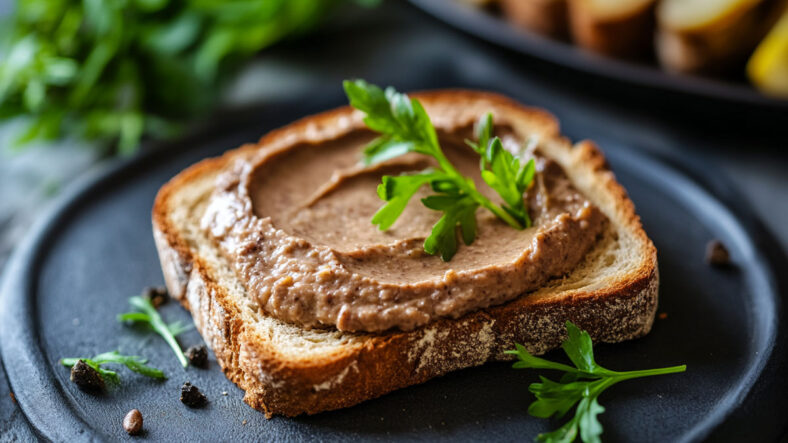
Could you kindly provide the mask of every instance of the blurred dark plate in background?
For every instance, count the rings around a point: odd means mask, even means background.
[[[581,74],[591,74],[658,92],[665,91],[682,95],[686,98],[724,102],[729,105],[745,105],[769,112],[788,112],[788,101],[764,95],[745,81],[727,80],[669,73],[662,70],[654,63],[629,61],[602,56],[575,46],[569,42],[552,39],[516,27],[503,18],[482,9],[462,4],[455,0],[409,0],[415,5],[440,20],[473,36],[509,49],[526,56],[533,57],[574,70]]]

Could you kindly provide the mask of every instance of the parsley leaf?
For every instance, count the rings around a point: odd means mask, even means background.
[[[378,196],[387,203],[375,213],[371,222],[382,230],[389,229],[404,210],[412,196],[417,192],[420,187],[444,176],[443,174],[429,170],[415,174],[395,176],[384,176],[377,189]]]
[[[499,194],[506,204],[502,207],[525,227],[531,226],[531,221],[524,203],[523,194],[528,188],[532,182],[535,174],[535,163],[532,158],[521,167],[520,160],[504,148],[501,141],[498,137],[493,137],[493,117],[491,113],[487,113],[475,124],[475,133],[478,141],[466,140],[466,144],[480,155],[480,163],[481,175],[485,182]]]
[[[129,299],[129,303],[139,312],[130,312],[117,315],[118,321],[138,322],[146,324],[164,339],[176,355],[181,364],[184,368],[188,366],[188,360],[179,345],[175,337],[185,331],[191,329],[191,325],[185,325],[178,321],[167,325],[155,308],[147,298],[139,296],[134,296]]]
[[[437,160],[437,168],[415,173],[383,177],[378,189],[378,196],[387,203],[372,217],[372,223],[382,230],[389,229],[401,215],[410,200],[422,186],[428,185],[438,194],[422,199],[422,203],[429,208],[443,213],[424,242],[424,249],[428,254],[437,255],[449,262],[458,249],[457,227],[465,245],[471,245],[477,234],[476,209],[484,207],[515,229],[523,229],[532,225],[522,195],[533,180],[535,170],[533,159],[521,167],[520,160],[504,149],[498,137],[492,138],[492,114],[486,114],[477,125],[477,142],[467,142],[481,156],[480,165],[484,181],[500,195],[505,204],[500,207],[478,191],[473,180],[462,175],[443,153],[434,127],[421,103],[389,87],[384,90],[362,80],[346,81],[343,85],[351,105],[365,114],[364,124],[381,134],[364,148],[363,161],[368,165],[379,163],[412,152],[429,156]]]
[[[486,147],[488,146],[493,135],[493,117],[492,113],[486,113],[476,124],[474,130],[477,141],[476,143],[471,140],[464,140],[468,145],[481,156],[480,161],[480,169],[485,170],[489,161],[486,155],[487,151]]]
[[[606,410],[598,402],[598,397],[603,391],[617,383],[625,380],[649,376],[683,372],[687,369],[685,365],[656,369],[618,372],[607,369],[595,363],[592,341],[589,334],[567,320],[566,325],[568,337],[561,346],[575,367],[553,362],[533,356],[521,344],[515,344],[515,349],[505,352],[516,356],[518,361],[513,364],[514,368],[550,369],[565,372],[560,382],[555,382],[540,375],[540,383],[534,383],[529,386],[529,390],[538,399],[529,406],[528,413],[539,418],[562,417],[576,405],[575,415],[555,431],[538,435],[537,440],[547,442],[573,442],[579,434],[584,443],[599,443],[603,428],[597,417]]]
[[[506,203],[503,207],[506,211],[526,227],[531,225],[531,221],[524,204],[523,194],[531,183],[535,174],[535,164],[534,159],[530,159],[524,166],[520,167],[520,160],[504,149],[499,138],[495,137],[488,145],[483,157],[490,168],[482,171],[481,175],[485,182],[499,194]]]
[[[385,90],[361,80],[351,81],[346,80],[343,85],[351,106],[365,113],[364,123],[372,130],[382,134],[364,149],[364,163],[375,164],[412,151],[435,157],[443,170],[456,172],[441,151],[435,130],[426,112],[418,100],[412,100],[390,87]]]
[[[146,365],[147,359],[137,356],[129,356],[120,354],[117,350],[96,355],[91,358],[64,358],[59,361],[63,366],[72,367],[80,360],[95,370],[105,379],[118,384],[120,380],[117,372],[100,367],[106,364],[121,364],[133,371],[151,378],[162,379],[166,378],[163,371]]]
[[[472,199],[465,195],[434,195],[422,199],[422,203],[428,208],[438,211],[443,211],[443,215],[433,227],[431,234],[424,242],[424,250],[430,254],[440,254],[443,261],[449,261],[457,248],[456,225],[460,225],[463,240],[466,245],[470,245],[476,237],[476,226],[475,212],[479,205]]]

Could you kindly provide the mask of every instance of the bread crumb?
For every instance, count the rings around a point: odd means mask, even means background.
[[[658,317],[660,320],[664,320],[668,318],[668,314],[665,312],[661,312],[663,313],[659,313]]]
[[[229,395],[228,394],[228,392],[226,391],[222,391],[222,395],[225,396]]]
[[[242,422],[242,425],[246,425],[247,424],[247,420],[245,418]]]

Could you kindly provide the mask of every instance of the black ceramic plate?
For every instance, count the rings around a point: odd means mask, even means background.
[[[500,17],[477,8],[461,4],[456,0],[411,0],[412,3],[435,17],[467,33],[506,48],[587,74],[591,74],[659,91],[669,91],[692,97],[719,100],[733,104],[745,104],[772,111],[788,111],[788,100],[782,100],[765,96],[743,81],[736,82],[686,75],[671,74],[663,71],[653,63],[639,63],[602,56],[578,48],[567,42],[551,39],[513,26]]]
[[[267,419],[241,402],[242,392],[226,379],[212,358],[209,369],[182,369],[163,341],[154,335],[117,323],[115,315],[128,309],[127,298],[145,286],[163,283],[150,228],[150,209],[156,191],[167,179],[197,160],[257,138],[262,133],[307,114],[342,102],[338,99],[323,103],[298,101],[230,115],[202,133],[116,167],[72,189],[50,215],[32,231],[9,265],[3,285],[1,315],[3,361],[18,402],[37,433],[56,441],[119,439],[124,436],[120,420],[133,407],[143,411],[147,438],[181,441],[310,440],[528,440],[558,424],[528,416],[528,384],[536,380],[536,372],[514,370],[505,362],[455,372],[419,386],[410,387],[348,409],[308,417]],[[614,140],[601,140],[614,170],[635,201],[646,229],[658,247],[662,282],[659,311],[666,314],[643,339],[596,348],[599,363],[620,370],[688,364],[685,374],[645,379],[618,385],[600,398],[607,410],[601,417],[605,440],[667,441],[712,438],[774,440],[781,434],[786,405],[784,329],[777,271],[786,265],[772,240],[724,188],[697,180],[657,159],[637,154]],[[161,383],[122,370],[122,383],[102,396],[85,394],[68,381],[69,371],[57,364],[60,357],[89,355],[113,349],[145,356],[170,377]],[[713,269],[704,263],[704,247],[711,238],[719,238],[729,247],[735,266],[728,270]],[[211,400],[205,409],[192,410],[179,403],[179,386],[187,380],[200,387]],[[161,309],[167,320],[189,320],[188,314],[173,302]],[[184,346],[201,342],[193,330],[182,337]],[[555,351],[548,358],[564,358]]]

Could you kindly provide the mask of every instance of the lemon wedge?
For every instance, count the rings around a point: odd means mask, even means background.
[[[749,60],[747,67],[747,73],[753,84],[765,93],[788,98],[788,10],[786,10],[779,21],[759,45]]]

